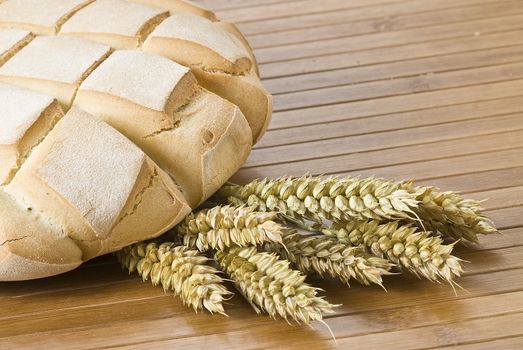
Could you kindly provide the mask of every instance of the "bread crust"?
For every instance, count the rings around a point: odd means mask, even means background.
[[[220,72],[211,72],[196,68],[194,68],[193,72],[197,78],[200,85],[216,94],[217,94],[238,106],[248,121],[252,132],[253,144],[259,141],[264,134],[272,118],[272,97],[261,84],[256,75],[252,72],[246,75],[232,75]]]
[[[190,209],[185,199],[171,179],[137,147],[111,127],[93,116],[73,107],[34,151],[31,156],[22,166],[9,185],[5,186],[5,191],[36,214],[45,218],[50,225],[59,227],[60,235],[72,239],[82,251],[82,261],[111,251],[136,240],[137,232],[152,237],[168,230],[186,215]],[[154,221],[144,219],[144,213],[150,214]],[[139,222],[128,221],[134,216],[141,218]],[[106,242],[118,243],[120,245],[111,245]],[[151,196],[149,192],[155,192],[157,196]],[[116,236],[115,229],[120,233]]]
[[[204,8],[191,1],[185,0],[129,0],[129,1],[148,5],[168,10],[172,14],[183,12],[189,12],[208,19],[212,21],[216,21],[218,20],[214,12]]]
[[[82,251],[71,238],[62,236],[55,226],[49,225],[45,220],[26,207],[22,207],[5,192],[0,189],[0,281],[14,281],[41,278],[69,271],[79,266],[82,262]]]
[[[230,26],[212,22],[187,13],[180,13],[166,20],[152,32],[142,47],[144,51],[158,53],[190,68],[197,78],[200,85],[228,100],[238,106],[248,121],[251,128],[254,144],[262,137],[271,119],[272,113],[272,98],[260,83],[255,62],[251,60],[250,48],[245,46],[241,39],[224,28],[234,31]],[[191,22],[195,32],[189,32],[184,29]],[[228,52],[227,56],[223,52]]]
[[[239,40],[245,49],[248,53],[251,60],[253,64],[252,67],[258,78],[260,78],[259,67],[253,49],[245,37],[234,23],[219,21],[214,24],[228,32]]]
[[[139,47],[146,36],[161,22],[168,17],[168,12],[157,8],[121,0],[97,0],[97,1],[83,8],[77,12],[64,24],[60,30],[60,35],[75,36],[99,42],[117,49],[133,49]],[[127,14],[124,16],[120,15],[123,13]]]
[[[13,56],[21,49],[31,41],[34,37],[29,31],[18,29],[0,29],[0,66],[2,65]]]
[[[140,181],[136,183],[135,187],[121,213],[109,234],[102,242],[102,253],[105,254],[116,251],[132,243],[143,241],[144,232],[148,231],[148,238],[157,237],[181,221],[190,213],[191,209],[182,195],[181,191],[166,173],[158,170],[158,166],[148,158],[142,165],[141,173],[139,177]]]
[[[192,208],[196,207],[208,198],[241,167],[250,152],[252,141],[249,125],[238,107],[210,92],[201,89],[179,113],[181,123],[174,129],[156,134],[145,139],[135,141],[164,169],[177,181]]]
[[[78,38],[64,37],[38,37],[33,40],[0,68],[0,81],[37,91],[56,97],[64,109],[68,109],[71,105],[79,85],[92,71],[98,65],[109,56],[112,51],[110,47]],[[34,64],[36,62],[45,63],[42,65]]]
[[[25,115],[26,121],[26,125],[16,124],[8,126],[4,125],[3,133],[9,128],[15,129],[17,133],[13,135],[12,141],[0,144],[0,159],[2,159],[0,166],[0,177],[2,186],[8,184],[12,179],[21,166],[29,156],[33,150],[46,136],[63,115],[62,109],[57,101],[49,97],[49,100],[42,99],[40,105],[36,105],[36,110],[30,111],[34,113]]]
[[[249,125],[239,108],[218,96],[199,87],[184,107],[175,112],[172,119],[166,118],[166,113],[146,109],[142,106],[137,106],[126,100],[98,92],[88,91],[80,91],[78,105],[87,109],[111,125],[134,142],[162,167],[178,184],[191,206],[195,207],[206,199],[237,171],[247,158],[252,145],[252,138]],[[214,147],[218,148],[213,152],[220,160],[221,166],[213,162],[209,162],[207,152]],[[130,117],[135,110],[143,110],[140,118],[133,121]],[[228,144],[236,144],[232,150],[226,143],[217,141],[223,139],[228,140]],[[212,185],[207,182],[212,172]],[[212,142],[206,141],[212,133]]]
[[[185,0],[4,0],[0,0],[0,104],[3,108],[0,132],[0,282],[41,278],[72,270],[91,258],[116,251],[127,245],[159,236],[184,219],[189,212],[207,199],[240,168],[250,153],[253,142],[263,134],[270,118],[271,98],[260,84],[257,63],[251,48],[237,27],[230,23],[218,21],[213,12]]]
[[[66,22],[74,13],[95,0],[71,0],[67,1],[59,0],[48,0],[44,1],[38,0],[10,0],[0,3],[0,27],[25,29],[37,34],[48,35],[52,35],[56,34],[62,24]]]

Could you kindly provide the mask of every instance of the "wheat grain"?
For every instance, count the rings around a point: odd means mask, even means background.
[[[223,285],[223,279],[218,275],[219,271],[208,265],[208,259],[197,251],[183,246],[177,246],[171,242],[165,242],[159,245],[155,243],[138,243],[124,248],[116,253],[116,255],[124,268],[131,273],[137,271],[144,281],[150,278],[153,285],[161,284],[166,291],[171,290],[180,297],[184,304],[190,306],[196,311],[204,308],[213,313],[225,314],[222,302],[229,298],[231,294]]]
[[[446,237],[449,237],[455,240],[466,240],[474,242],[478,241],[477,234],[489,234],[498,232],[490,219],[481,214],[481,210],[480,201],[465,199],[452,192],[439,192],[435,187],[417,187],[410,183],[403,183],[402,188],[416,195],[416,199],[419,201],[419,206],[414,210],[420,218],[427,229],[439,232]]]
[[[329,228],[323,230],[325,234],[336,237],[342,242],[346,242],[357,246],[361,245],[366,247],[375,255],[387,259],[418,276],[424,277],[432,281],[443,279],[451,283],[456,276],[460,276],[462,269],[460,259],[452,255],[453,245],[443,245],[441,238],[432,236],[428,232],[418,231],[417,227],[410,225],[403,225],[398,221],[383,223],[373,220],[368,221],[353,221],[342,224],[336,223]]]
[[[244,186],[229,184],[225,185],[218,191],[217,196],[236,204],[245,203],[261,211],[278,211],[293,221],[303,222],[307,220],[321,225],[322,219],[337,221],[375,219],[412,218],[412,209],[418,205],[415,195],[401,188],[402,183],[373,178],[362,179],[348,177],[338,178],[301,177],[297,178],[287,177],[274,180],[256,180]]]
[[[255,247],[247,248],[234,248],[228,251],[216,252],[216,260],[224,271],[231,277],[237,287],[258,313],[264,311],[274,318],[280,317],[286,320],[293,320],[299,323],[307,324],[314,320],[322,320],[323,314],[332,312],[333,305],[317,295],[319,289],[312,287],[304,282],[305,278],[299,271],[290,269],[288,261],[278,259],[277,255],[257,251]]]
[[[374,178],[361,179],[348,177],[322,179],[318,177],[303,177],[297,178],[287,177],[274,180],[256,180],[244,186],[226,184],[218,191],[217,196],[235,204],[247,204],[261,211],[277,211],[290,220],[307,229],[318,231],[323,219],[339,222],[354,220],[386,220],[401,219],[413,222],[423,228],[457,240],[477,241],[477,234],[488,234],[498,232],[489,218],[481,214],[480,202],[463,198],[452,192],[439,192],[435,187],[415,186],[411,182],[391,181]]]
[[[176,227],[175,232],[181,236],[185,245],[191,247],[195,247],[202,251],[213,249],[223,250],[232,246],[239,246],[243,247],[261,244],[265,242],[269,242],[282,243],[282,226],[274,221],[276,217],[276,213],[255,212],[252,208],[242,206],[238,207],[226,206],[217,206],[210,209],[204,209],[194,214],[190,214],[181,224]]]
[[[291,233],[283,237],[285,248],[280,245],[270,244],[263,245],[267,251],[274,252],[293,263],[297,268],[305,274],[316,273],[322,276],[328,276],[339,279],[345,283],[349,284],[349,280],[353,279],[364,285],[377,284],[383,287],[382,275],[386,275],[393,265],[388,260],[377,257],[367,253],[364,249],[340,242],[330,237],[324,236],[305,236],[298,233]]]

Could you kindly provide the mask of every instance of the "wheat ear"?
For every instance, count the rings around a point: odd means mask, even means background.
[[[282,226],[273,220],[278,215],[275,213],[255,212],[253,208],[243,206],[239,207],[225,206],[219,206],[209,209],[204,209],[194,214],[190,214],[185,220],[175,228],[175,232],[183,238],[183,242],[186,246],[195,247],[202,251],[213,249],[223,250],[232,246],[239,246],[243,247],[261,244],[265,242],[269,242],[282,243]]]
[[[338,221],[376,219],[413,218],[412,209],[417,206],[416,196],[401,188],[402,183],[373,178],[362,179],[348,177],[323,179],[319,177],[307,177],[298,178],[288,177],[271,180],[256,180],[246,185],[242,186],[227,184],[218,191],[217,196],[234,204],[245,203],[262,211],[276,211],[281,213],[291,220],[301,222],[308,220],[320,225],[323,219]]]
[[[144,281],[150,278],[153,285],[161,284],[166,291],[171,290],[180,297],[184,304],[192,307],[196,311],[206,309],[212,313],[225,314],[223,303],[233,294],[227,290],[223,284],[223,279],[218,275],[219,271],[208,265],[209,259],[195,250],[182,246],[177,246],[171,242],[165,242],[159,245],[155,243],[138,243],[124,248],[116,253],[116,255],[124,268],[131,273],[137,271]]]
[[[353,279],[364,285],[377,284],[383,287],[382,275],[391,274],[388,272],[393,265],[386,259],[380,258],[368,253],[362,247],[355,247],[326,236],[305,236],[295,232],[285,235],[283,239],[285,248],[279,245],[269,243],[264,245],[265,251],[274,252],[293,263],[299,270],[305,274],[316,273],[322,276],[328,276],[339,279],[343,282],[349,284],[349,280]]]
[[[419,231],[416,226],[408,225],[403,225],[398,221],[383,223],[373,220],[369,221],[355,221],[344,223],[335,223],[329,228],[323,230],[325,234],[336,237],[342,242],[346,242],[357,246],[361,245],[377,256],[385,258],[420,277],[424,277],[432,281],[445,280],[452,283],[455,277],[460,276],[462,269],[460,259],[452,255],[453,245],[443,245],[441,238],[432,236],[429,232]]]
[[[482,209],[480,205],[480,201],[465,199],[452,192],[439,192],[435,187],[417,187],[410,183],[403,183],[402,188],[416,195],[416,198],[419,202],[419,206],[414,210],[423,221],[426,228],[430,230],[440,232],[443,236],[451,238],[455,240],[466,240],[474,242],[478,241],[477,234],[489,234],[498,232],[490,219],[481,214]]]
[[[230,277],[234,281],[237,288],[251,304],[257,313],[264,311],[274,318],[280,317],[288,321],[293,320],[299,323],[307,324],[314,320],[322,320],[323,314],[332,312],[333,305],[317,295],[319,289],[312,287],[304,282],[305,278],[299,271],[290,269],[288,261],[278,259],[277,255],[264,252],[258,252],[255,247],[243,248],[238,247],[227,251],[218,251],[215,256],[220,266]]]

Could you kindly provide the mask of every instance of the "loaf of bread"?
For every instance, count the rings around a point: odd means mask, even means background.
[[[249,44],[233,24],[219,21],[212,12],[185,0],[6,0],[0,3],[0,103],[3,109],[0,131],[0,281],[35,279],[66,272],[94,257],[112,252],[132,243],[155,237],[170,229],[210,196],[239,169],[249,155],[252,146],[263,134],[271,116],[271,97],[260,84],[257,64]]]

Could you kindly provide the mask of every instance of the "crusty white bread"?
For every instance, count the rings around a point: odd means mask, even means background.
[[[264,134],[271,120],[272,112],[272,96],[264,89],[254,71],[244,76],[238,76],[220,72],[210,72],[200,69],[194,69],[193,72],[197,78],[201,86],[232,102],[238,106],[248,121],[252,131],[253,139],[253,143],[256,143]]]
[[[210,196],[223,182],[223,174],[230,174],[244,162],[251,146],[250,128],[238,108],[216,95],[209,93],[198,86],[192,73],[185,67],[158,55],[136,51],[117,51],[101,64],[82,84],[78,92],[75,104],[87,111],[100,117],[132,140],[168,172],[177,182],[191,205],[195,206]],[[187,154],[193,155],[188,159]]]
[[[169,172],[181,187],[190,204],[194,207],[201,203],[219,189],[225,179],[236,172],[248,157],[252,144],[252,139],[249,125],[238,107],[210,92],[200,89],[185,106],[177,111],[181,118],[178,127],[171,132],[156,135],[146,140],[143,144],[143,149],[150,149],[158,155],[157,161],[165,170]],[[186,163],[183,168],[178,165],[182,162]],[[189,159],[188,154],[192,155]]]
[[[172,180],[135,145],[107,124],[95,117],[73,107],[62,119],[22,165],[10,183],[4,187],[5,192],[18,201],[19,205],[26,208],[60,232],[59,236],[66,236],[73,240],[81,250],[83,260],[116,250],[130,243],[143,239],[145,231],[149,239],[165,232],[189,213],[190,208]]]
[[[213,21],[217,21],[216,15],[211,11],[202,7],[191,1],[185,0],[128,0],[130,1],[144,4],[168,10],[172,14],[180,12],[189,12],[206,18]]]
[[[95,41],[111,46],[117,49],[132,49],[140,46],[143,39],[152,31],[154,27],[168,16],[168,12],[158,8],[130,2],[122,0],[97,0],[97,1],[81,9],[77,12],[64,24],[60,30],[60,35],[69,35],[76,36]]]
[[[72,239],[62,234],[59,227],[50,225],[47,220],[26,207],[22,206],[14,200],[4,191],[0,191],[0,281],[12,281],[32,279],[45,277],[69,271],[79,266],[82,262],[82,251]]]
[[[3,65],[0,69],[0,81],[42,92],[56,97],[65,109],[70,107],[77,89],[82,80],[104,59],[110,54],[111,48],[107,46],[83,39],[70,37],[55,37],[39,36],[34,39]]]
[[[142,47],[144,51],[157,53],[162,55],[191,68],[201,85],[207,89],[227,99],[239,107],[247,119],[252,130],[254,143],[262,136],[270,120],[272,111],[272,99],[260,83],[255,68],[256,63],[251,60],[249,51],[239,39],[215,23],[191,13],[176,13],[161,23],[149,36]]]
[[[204,69],[211,70],[213,69],[223,71],[233,74],[242,74],[248,72],[251,68],[253,64],[246,49],[239,40],[228,32],[217,26],[215,23],[191,13],[177,13],[168,18],[155,28],[148,38],[144,46],[144,50],[148,50],[153,42],[157,39],[163,38],[167,42],[180,51],[188,50],[180,54],[178,61],[183,64],[189,66],[197,64]]]
[[[25,30],[17,29],[0,29],[0,66],[3,64],[15,54],[23,47],[32,40],[33,36],[31,33]]]
[[[245,37],[234,23],[220,21],[215,23],[216,26],[220,27],[231,34],[239,40],[244,47],[244,48],[248,53],[251,60],[253,64],[252,66],[253,70],[259,78],[260,77],[258,64],[253,50],[251,46]]]
[[[0,104],[3,108],[0,118],[0,281],[34,279],[69,271],[88,259],[117,250],[126,245],[158,236],[182,220],[190,211],[208,198],[239,169],[249,154],[254,140],[262,135],[270,117],[271,98],[260,84],[256,61],[247,41],[233,24],[219,22],[212,12],[184,0],[47,0],[0,0]]]
[[[187,68],[160,56],[131,50],[121,50],[114,53],[94,70],[82,83],[77,94],[75,104],[88,111],[98,108],[94,103],[84,103],[85,96],[91,93],[99,93],[100,97],[107,96],[122,104],[120,112],[115,109],[114,113],[122,112],[129,116],[124,120],[110,112],[107,118],[111,118],[110,123],[118,129],[129,128],[142,128],[144,132],[132,136],[143,137],[160,130],[173,127],[177,120],[175,111],[189,100],[197,87],[196,80]],[[126,104],[130,108],[126,111],[122,110]]]
[[[57,101],[52,97],[32,91],[0,83],[0,98],[3,118],[1,119],[0,140],[0,183],[4,184],[8,183],[32,150],[46,135],[63,115],[63,111]]]
[[[6,0],[0,4],[0,27],[17,28],[25,29],[37,34],[50,35],[55,34],[63,23],[74,13],[94,0]]]

